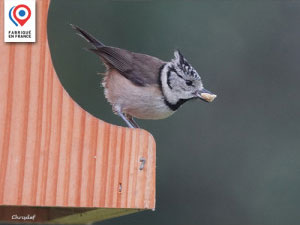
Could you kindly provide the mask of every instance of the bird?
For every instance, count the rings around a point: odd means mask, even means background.
[[[200,76],[179,50],[174,50],[174,58],[169,61],[165,61],[149,55],[138,53],[115,47],[107,46],[86,31],[82,29],[77,25],[71,24],[71,26],[76,32],[80,36],[90,43],[92,47],[87,49],[99,56],[106,68],[102,84],[104,88],[104,94],[107,100],[111,105],[114,113],[122,118],[129,128],[140,128],[134,118],[153,120],[164,119],[175,113],[181,105],[192,99],[200,99],[206,102],[211,102],[218,96],[204,88],[202,80]]]

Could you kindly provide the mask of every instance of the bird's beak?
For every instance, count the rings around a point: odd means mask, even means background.
[[[214,94],[207,90],[203,88],[202,90],[201,88],[201,90],[197,92],[197,97],[198,97],[202,100],[206,102],[211,102],[218,96]]]

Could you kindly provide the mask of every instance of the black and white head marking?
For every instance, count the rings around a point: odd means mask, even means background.
[[[160,71],[160,79],[162,91],[165,99],[165,103],[169,106],[170,109],[174,111],[178,109],[183,103],[189,100],[197,97],[196,93],[203,88],[203,86],[200,75],[197,72],[187,61],[177,49],[174,53],[175,58],[170,61],[164,65]]]
[[[195,69],[191,66],[180,52],[181,51],[177,50],[174,53],[175,59],[172,60],[172,62],[176,65],[175,67],[178,72],[183,71],[184,73],[187,77],[189,76],[194,79],[197,80],[201,80],[201,78],[200,76]]]

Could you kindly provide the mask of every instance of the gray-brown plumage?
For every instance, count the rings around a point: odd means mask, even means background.
[[[172,115],[185,101],[195,98],[199,98],[210,103],[216,96],[203,88],[203,84],[199,75],[182,55],[179,51],[174,51],[175,58],[170,62],[166,62],[154,57],[145,54],[135,53],[123,49],[106,46],[89,34],[77,26],[71,25],[78,33],[82,37],[92,44],[94,48],[88,49],[97,54],[103,61],[107,68],[103,83],[106,98],[111,104],[115,113],[116,113],[126,122],[129,127],[138,127],[132,117],[143,119],[162,119]]]
[[[165,62],[157,58],[149,56],[144,54],[134,53],[123,49],[112,47],[102,46],[104,47],[99,47],[95,49],[89,49],[93,52],[100,56],[109,69],[116,69],[124,76],[135,84],[139,86],[145,86],[159,83],[158,82],[158,76],[159,70]],[[140,75],[143,74],[143,76]]]

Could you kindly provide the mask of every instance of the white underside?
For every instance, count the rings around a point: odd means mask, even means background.
[[[134,117],[141,119],[152,119],[154,120],[167,118],[174,113],[164,102],[164,98],[162,94],[158,85],[149,86],[145,87],[137,86],[133,84],[127,79],[115,71],[110,71],[108,75],[105,78],[104,86],[105,88],[105,95],[108,101],[110,102],[114,109],[120,109],[124,113],[128,114]]]

